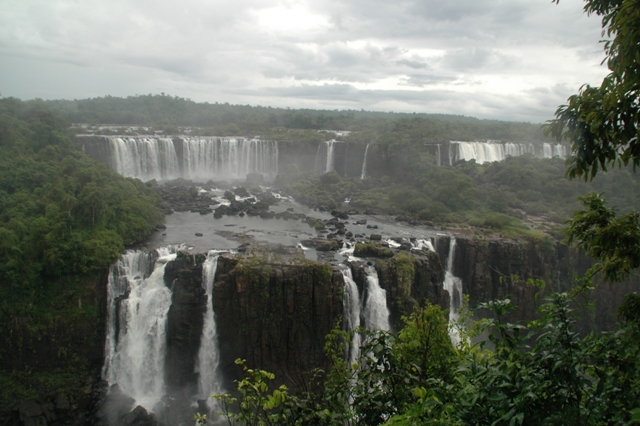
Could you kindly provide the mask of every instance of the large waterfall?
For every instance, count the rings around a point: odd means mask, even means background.
[[[109,162],[113,170],[126,177],[136,177],[145,180],[155,179],[160,180],[174,179],[180,176],[180,166],[173,140],[169,138],[131,137],[126,138],[120,137],[108,137]]]
[[[113,169],[124,176],[148,180],[152,179],[165,180],[180,177],[191,179],[206,180],[214,178],[230,179],[245,178],[248,173],[255,172],[271,177],[278,173],[278,142],[255,139],[224,137],[181,137],[169,138],[147,137],[113,137],[106,138],[108,144],[107,149],[108,161]]]
[[[450,237],[450,243],[449,252],[447,260],[447,266],[445,274],[445,279],[443,285],[445,289],[449,293],[450,299],[449,319],[451,340],[456,345],[460,340],[460,336],[457,327],[453,326],[459,317],[458,311],[462,304],[462,298],[463,292],[461,279],[453,275],[456,241],[454,237]]]
[[[451,141],[449,145],[449,166],[460,160],[475,160],[479,165],[487,162],[502,161],[508,156],[520,156],[529,153],[539,158],[554,158],[552,157],[566,158],[568,154],[568,150],[567,146],[560,144],[543,143],[542,145],[536,146],[530,143],[504,143],[495,141],[481,142],[469,142]],[[437,149],[439,153],[439,146]]]
[[[173,248],[161,248],[153,254],[141,251],[128,251],[123,254],[121,259],[112,266],[109,275],[107,295],[108,299],[107,327],[103,376],[110,384],[118,384],[122,392],[134,398],[137,404],[151,410],[161,400],[164,390],[166,343],[166,329],[168,313],[171,302],[171,292],[164,283],[164,270],[167,263],[177,257]],[[154,255],[158,255],[154,263]]]
[[[199,373],[198,388],[199,398],[207,400],[209,407],[213,409],[213,404],[210,395],[221,391],[220,385],[221,381],[218,374],[219,356],[219,348],[217,340],[217,332],[212,298],[213,288],[219,255],[219,251],[211,250],[203,264],[202,280],[202,284],[205,290],[207,298],[207,305],[204,317],[203,329],[200,347],[195,371]]]

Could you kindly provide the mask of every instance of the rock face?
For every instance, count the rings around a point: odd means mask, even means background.
[[[574,277],[583,275],[587,269],[593,265],[594,261],[583,253],[569,248],[563,244],[550,241],[536,241],[458,237],[454,263],[454,275],[462,279],[464,293],[469,295],[471,307],[483,302],[500,298],[508,297],[517,308],[506,317],[510,321],[520,321],[533,319],[544,296],[556,292],[566,291],[575,285]],[[615,308],[622,302],[624,294],[635,291],[640,291],[640,282],[636,279],[631,279],[611,285],[600,284],[594,293],[581,303],[595,302],[595,309],[582,313],[580,322],[577,326],[578,330],[587,331],[592,329],[609,330],[616,328]],[[532,284],[530,280],[544,280],[543,288]]]
[[[191,258],[182,257],[168,263],[165,269],[165,283],[172,291],[172,303],[168,313],[167,330],[167,351],[165,363],[166,375],[165,379],[170,393],[182,392],[197,383],[197,376],[195,372],[195,362],[199,349],[203,326],[203,315],[206,310],[206,298],[205,291],[202,286],[202,262],[197,263],[195,267]]]
[[[246,359],[249,366],[273,372],[281,381],[291,385],[300,384],[306,380],[304,374],[318,367],[328,367],[324,351],[325,336],[334,328],[342,311],[341,293],[343,284],[342,275],[333,271],[329,265],[311,262],[306,262],[300,265],[284,265],[260,263],[253,259],[240,260],[222,255],[218,262],[218,268],[213,291],[213,304],[216,315],[220,348],[220,369],[226,373],[227,389],[232,380],[239,378],[240,369],[234,365],[234,359],[241,358]]]

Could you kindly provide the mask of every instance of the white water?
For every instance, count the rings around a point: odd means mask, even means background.
[[[426,249],[430,251],[435,252],[434,246],[433,245],[431,241],[426,239],[416,239],[415,242],[412,242],[412,250],[419,250]]]
[[[461,279],[453,275],[454,259],[455,253],[456,241],[454,237],[451,237],[450,242],[449,252],[447,260],[447,268],[445,274],[445,279],[443,285],[444,289],[449,293],[450,298],[449,321],[450,336],[453,344],[456,345],[460,342],[460,336],[458,328],[452,325],[459,319],[459,315],[458,311],[461,306],[463,291]]]
[[[334,170],[334,148],[335,140],[331,140],[331,141],[324,142],[327,146],[327,156],[325,170],[324,172],[327,173]]]
[[[183,138],[183,163],[184,177],[192,179],[209,179],[213,177],[236,178],[244,178],[249,173],[255,172],[263,174],[269,177],[277,175],[278,169],[278,147],[276,142],[253,139],[237,138],[197,137],[199,138]]]
[[[437,166],[441,166],[441,145],[439,144],[437,144],[436,155],[436,164]]]
[[[370,144],[367,144],[365,150],[364,155],[362,168],[361,173],[361,179],[365,179],[366,177],[367,160],[367,156]]]
[[[514,143],[504,143],[492,141],[486,142],[469,142],[451,141],[449,149],[449,165],[461,160],[469,161],[473,159],[479,164],[497,161],[502,161],[508,156],[519,156],[530,153],[539,158],[554,158],[552,157],[566,158],[568,154],[567,147],[561,144],[553,144],[545,143],[536,150],[534,144]]]
[[[117,263],[111,267],[108,284],[107,334],[105,348],[105,364],[103,370],[103,378],[110,384],[118,384],[122,392],[134,398],[137,404],[151,410],[161,399],[164,389],[167,316],[171,302],[171,291],[164,285],[164,270],[167,263],[176,257],[174,248],[166,247],[157,250],[158,258],[152,273],[148,275],[153,262],[151,254],[139,251],[127,251]]]
[[[344,324],[346,330],[353,333],[351,345],[348,356],[349,366],[356,363],[359,355],[361,342],[361,334],[354,331],[360,326],[361,304],[357,286],[353,279],[351,269],[347,267],[341,270],[343,275],[345,284],[344,289],[343,312]]]
[[[387,307],[386,291],[380,287],[377,273],[374,267],[370,266],[365,266],[366,281],[367,285],[363,313],[365,327],[370,330],[382,330],[387,331],[390,329],[389,320],[389,311]]]
[[[126,138],[118,137],[109,137],[108,142],[111,168],[123,176],[143,178],[147,180],[155,179],[164,180],[177,178],[180,174],[179,162],[173,142],[170,138],[130,137]]]
[[[207,298],[207,307],[204,316],[203,330],[201,340],[200,347],[196,364],[196,372],[199,373],[198,388],[199,398],[206,399],[210,409],[214,409],[215,401],[211,397],[211,393],[218,393],[222,390],[220,386],[221,382],[218,372],[219,359],[220,355],[217,337],[217,332],[212,294],[220,251],[211,250],[208,254],[207,258],[203,264],[202,279],[202,285],[205,290]]]
[[[121,175],[146,180],[154,179],[165,180],[181,177],[191,179],[206,180],[214,178],[245,178],[248,173],[257,172],[273,178],[278,172],[278,142],[254,139],[209,137],[179,137],[173,138],[139,137],[107,137],[109,160],[112,168]]]

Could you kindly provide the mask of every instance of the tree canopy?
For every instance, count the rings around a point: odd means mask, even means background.
[[[591,181],[601,171],[606,171],[611,167],[632,166],[634,171],[640,163],[640,143],[638,139],[638,125],[640,117],[640,106],[637,99],[640,93],[640,6],[636,0],[587,0],[584,9],[586,13],[601,16],[604,40],[605,61],[610,71],[599,87],[583,86],[577,94],[570,97],[567,104],[558,108],[553,119],[547,125],[547,132],[561,140],[569,140],[572,145],[572,155],[568,161],[567,176]],[[619,217],[614,209],[606,207],[606,202],[600,194],[590,194],[582,199],[584,209],[574,214],[568,229],[569,240],[601,262],[592,272],[603,271],[606,280],[615,281],[623,278],[640,265],[640,229],[638,212],[633,211]]]

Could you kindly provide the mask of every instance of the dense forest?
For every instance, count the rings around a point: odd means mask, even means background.
[[[491,120],[480,120],[472,117],[438,114],[421,114],[392,113],[346,110],[298,110],[244,105],[197,103],[187,99],[162,94],[136,96],[124,98],[110,97],[68,101],[64,100],[45,102],[73,123],[120,126],[150,126],[155,129],[174,134],[183,131],[185,127],[198,127],[192,131],[196,134],[222,136],[250,136],[257,135],[278,140],[287,140],[293,137],[319,138],[317,130],[335,130],[359,132],[351,137],[355,141],[386,143],[395,141],[395,133],[400,131],[405,138],[422,142],[426,140],[433,141],[493,139],[524,141],[534,141],[547,140],[538,124],[510,122]]]
[[[32,342],[41,338],[41,332],[50,328],[72,330],[75,324],[85,324],[90,329],[98,323],[99,307],[93,292],[96,276],[102,274],[119,256],[125,246],[144,239],[163,218],[156,206],[157,196],[154,189],[137,180],[123,178],[103,165],[87,157],[74,146],[68,133],[69,123],[55,111],[38,101],[24,102],[14,99],[1,99],[0,107],[0,326],[12,340],[1,344],[0,357],[6,357],[11,351],[10,345],[33,347]],[[46,377],[32,370],[33,366],[26,365],[20,370],[0,372],[0,401],[23,398],[53,386],[61,386],[60,379],[86,374],[87,362],[69,342],[68,353],[56,355],[66,360],[65,367]],[[52,366],[57,360],[49,359]]]

